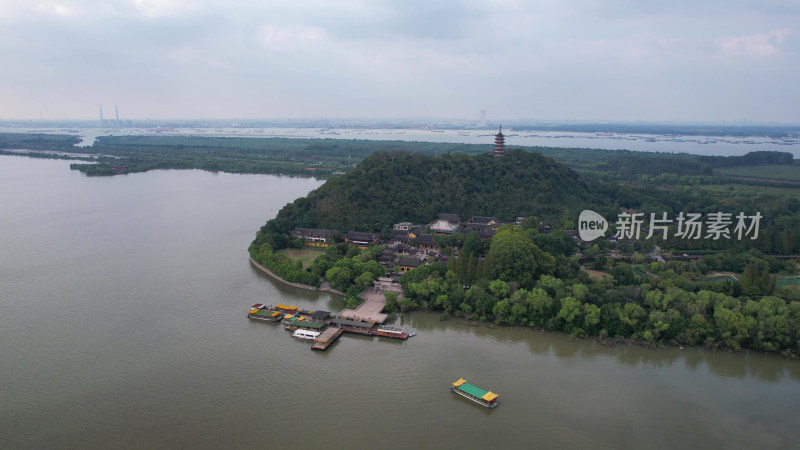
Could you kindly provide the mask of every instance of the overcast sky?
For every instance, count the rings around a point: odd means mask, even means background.
[[[0,118],[96,119],[100,104],[109,118],[118,103],[121,118],[398,118],[417,117],[478,119],[482,108],[490,119],[647,121],[772,122],[800,124],[800,1],[604,0],[495,1],[383,0],[323,1],[125,0],[0,0]]]

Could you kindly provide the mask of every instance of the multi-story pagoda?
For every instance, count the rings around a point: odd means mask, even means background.
[[[502,133],[502,127],[501,125],[499,131],[495,138],[494,153],[493,153],[495,157],[500,157],[504,156],[504,151],[505,147],[504,142],[504,136]]]

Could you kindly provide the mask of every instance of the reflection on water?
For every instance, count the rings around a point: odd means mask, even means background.
[[[795,361],[788,361],[778,355],[747,351],[741,352],[715,351],[692,347],[681,350],[672,347],[653,349],[630,343],[603,344],[595,338],[577,338],[561,333],[556,333],[525,327],[504,327],[484,322],[467,321],[460,319],[439,320],[438,315],[416,312],[399,316],[395,314],[389,317],[405,327],[430,333],[451,332],[494,341],[499,344],[514,343],[524,343],[533,355],[551,355],[563,359],[575,359],[592,360],[600,358],[609,359],[626,366],[641,366],[657,369],[669,367],[679,362],[694,371],[701,367],[718,376],[728,378],[747,378],[768,381],[776,381],[788,377],[800,381],[800,365]]]

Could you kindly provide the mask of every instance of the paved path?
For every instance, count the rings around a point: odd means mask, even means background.
[[[346,309],[339,313],[341,317],[353,320],[372,321],[381,324],[386,321],[388,314],[382,314],[381,312],[384,308],[386,304],[386,300],[383,293],[375,293],[371,288],[358,295],[365,300],[356,310]]]

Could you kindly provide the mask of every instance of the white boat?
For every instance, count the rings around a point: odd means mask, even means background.
[[[298,329],[291,335],[296,338],[303,339],[313,340],[317,338],[321,333],[319,332],[301,329]]]

